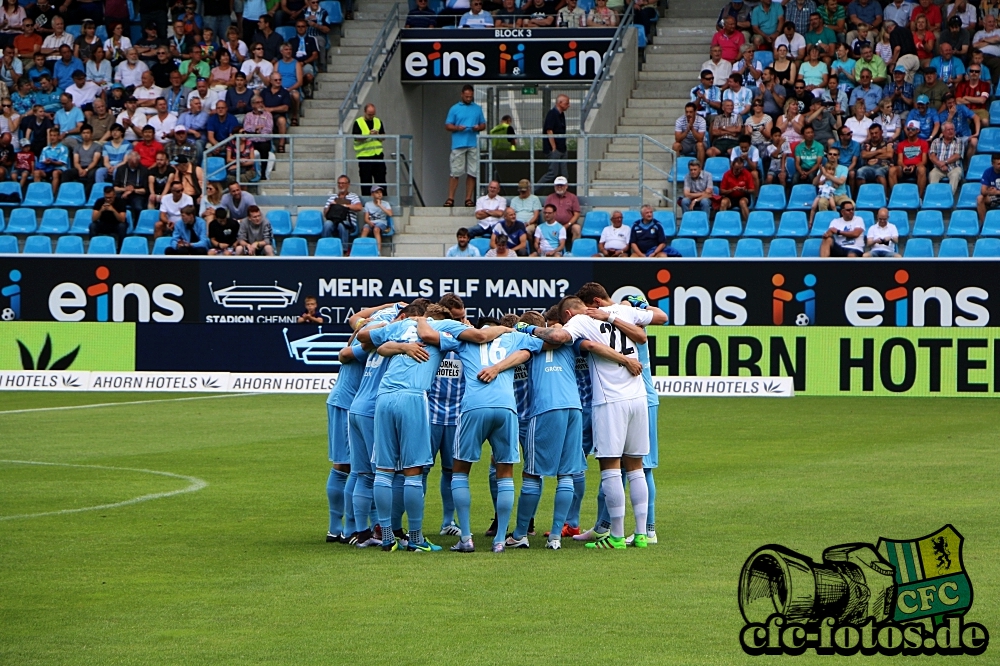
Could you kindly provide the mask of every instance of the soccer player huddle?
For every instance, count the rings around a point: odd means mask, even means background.
[[[657,395],[653,387],[645,327],[666,322],[666,314],[636,295],[614,304],[602,285],[591,282],[542,313],[531,311],[498,320],[481,316],[474,327],[467,322],[465,305],[456,294],[447,294],[436,304],[424,299],[363,309],[349,319],[355,333],[340,354],[340,375],[327,400],[330,473],[327,484],[330,518],[327,541],[385,550],[440,551],[422,532],[428,471],[440,458],[443,517],[439,534],[460,537],[452,552],[473,552],[469,475],[488,441],[491,450],[490,489],[496,517],[485,535],[493,537],[492,552],[528,547],[545,476],[557,478],[552,524],[544,547],[558,551],[565,536],[594,549],[642,548],[656,542],[652,469],[657,466]],[[586,484],[587,456],[594,454],[601,468],[595,527],[581,533],[579,525]],[[626,483],[637,527],[631,537],[625,538]],[[522,484],[515,514],[514,466],[523,457]],[[405,513],[408,531],[401,529]]]

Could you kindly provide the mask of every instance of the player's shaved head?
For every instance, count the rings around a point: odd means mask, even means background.
[[[451,313],[449,309],[439,304],[431,304],[426,307],[425,315],[426,317],[437,320],[446,320],[451,319]]]
[[[577,293],[576,296],[588,306],[593,306],[598,299],[605,301],[610,301],[610,297],[606,290],[601,284],[594,282],[588,282],[583,285]]]
[[[539,313],[535,311],[528,311],[520,315],[519,322],[523,322],[533,326],[544,327],[546,323],[545,318]]]
[[[561,323],[565,324],[568,319],[577,314],[585,313],[586,306],[583,300],[576,296],[568,296],[561,301],[557,307],[560,314]]]
[[[514,314],[505,314],[500,320],[500,325],[505,327],[512,328],[518,323],[519,319],[518,315]]]

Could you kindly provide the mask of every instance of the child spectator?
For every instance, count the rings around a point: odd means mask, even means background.
[[[317,314],[318,308],[318,303],[316,297],[312,296],[307,296],[304,300],[305,312],[298,317],[298,323],[308,323],[321,324],[325,323],[324,319]]]
[[[383,200],[383,191],[381,186],[373,185],[371,189],[371,200],[364,205],[364,217],[365,223],[359,234],[363,237],[374,235],[377,245],[379,254],[381,254],[381,235],[389,230],[389,219],[392,214],[391,205]]]
[[[35,156],[31,149],[31,144],[25,141],[15,156],[15,161],[14,168],[12,172],[12,180],[19,182],[22,190],[26,189],[28,177],[34,174]]]

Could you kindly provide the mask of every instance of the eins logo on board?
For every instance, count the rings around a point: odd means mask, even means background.
[[[183,297],[184,291],[179,285],[168,283],[156,285],[151,291],[144,285],[137,283],[122,284],[116,283],[109,285],[110,270],[105,266],[99,266],[95,271],[96,282],[84,287],[72,282],[64,282],[55,286],[49,294],[48,303],[50,314],[57,321],[78,322],[87,318],[87,310],[92,308],[93,320],[100,322],[122,322],[126,320],[126,308],[131,302],[136,312],[135,321],[145,323],[151,321],[162,323],[181,322],[184,315],[183,304],[169,297]]]
[[[882,290],[871,287],[859,287],[849,293],[845,302],[845,315],[850,325],[858,327],[875,327],[884,325],[900,327],[914,327],[935,326],[986,327],[990,319],[990,311],[984,304],[990,296],[985,289],[973,286],[962,288],[953,295],[943,287],[909,287],[910,275],[908,271],[900,269],[893,274],[895,284]],[[931,302],[938,315],[936,322],[927,318],[928,306]]]
[[[409,75],[415,77],[425,77],[430,67],[433,78],[450,77],[453,73],[461,77],[482,77],[486,72],[485,62],[486,55],[480,51],[472,51],[468,53],[443,51],[441,42],[434,42],[430,53],[426,54],[418,52],[410,53],[402,64]]]

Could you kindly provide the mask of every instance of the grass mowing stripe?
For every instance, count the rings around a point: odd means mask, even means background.
[[[134,405],[156,403],[200,400],[237,397],[255,395],[263,395],[252,393],[237,393],[235,394],[213,395],[177,398],[145,400],[102,403],[96,403],[81,405],[60,406],[0,411],[0,416],[4,415],[56,411],[61,411],[129,405]]]

